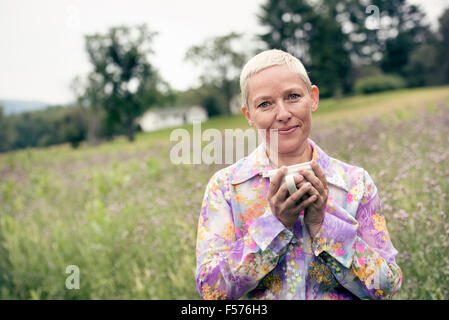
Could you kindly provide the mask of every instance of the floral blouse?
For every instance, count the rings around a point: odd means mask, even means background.
[[[350,165],[328,156],[309,138],[314,157],[327,178],[329,192],[325,216],[321,229],[312,241],[303,220],[303,211],[292,231],[288,230],[271,211],[267,198],[269,178],[263,178],[264,174],[272,169],[263,144],[246,157],[214,174],[207,185],[198,224],[196,281],[198,290],[204,299],[387,299],[392,297],[402,284],[402,273],[395,261],[397,253],[390,239],[376,186],[367,172],[362,168]]]

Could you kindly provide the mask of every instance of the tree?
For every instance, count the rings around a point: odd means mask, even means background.
[[[442,82],[447,83],[449,82],[449,8],[445,10],[445,11],[439,19],[439,35],[440,41],[438,46],[439,56],[439,64],[441,68],[441,76]]]
[[[129,141],[133,141],[136,127],[135,119],[142,115],[145,110],[157,103],[163,101],[164,94],[162,91],[169,91],[168,85],[162,81],[157,71],[148,61],[147,56],[153,53],[152,47],[153,39],[156,33],[150,31],[145,24],[133,27],[122,26],[110,28],[106,34],[97,34],[86,36],[86,47],[89,59],[93,66],[93,71],[89,76],[88,85],[85,91],[86,97],[94,105],[97,98],[101,100],[101,104],[105,111],[107,124],[111,132],[117,125],[124,128]]]
[[[56,122],[60,129],[57,131],[61,132],[61,137],[62,141],[70,143],[73,148],[77,148],[81,142],[85,140],[86,138],[87,127],[86,122],[83,116],[83,111],[81,107],[77,106],[67,107],[64,113],[57,118]]]
[[[336,2],[332,1],[324,1],[323,7],[318,8],[319,17],[315,18],[315,23],[310,27],[311,38],[309,42],[310,50],[310,64],[309,71],[312,77],[322,89],[320,91],[322,96],[337,96],[349,92],[351,88],[351,84],[348,76],[351,69],[350,53],[346,46],[349,40],[347,35],[343,33],[342,27],[337,19],[339,13],[336,6]]]
[[[200,80],[203,86],[207,88],[216,88],[219,95],[222,95],[224,101],[223,112],[227,114],[231,113],[230,107],[232,98],[239,92],[239,76],[241,69],[247,58],[247,55],[241,51],[236,49],[236,45],[242,39],[242,35],[233,32],[229,34],[208,39],[201,44],[193,46],[186,51],[185,59],[201,67],[203,71]],[[209,103],[211,102],[211,97],[204,97]],[[245,46],[239,46],[242,48]]]
[[[406,77],[405,67],[409,61],[411,53],[420,46],[432,42],[432,34],[429,27],[425,21],[425,14],[418,6],[410,4],[405,0],[337,0],[342,10],[342,14],[339,20],[344,26],[345,33],[349,34],[349,46],[353,63],[357,66],[374,64],[378,64],[385,73],[395,73]]]
[[[196,88],[190,88],[184,91],[177,92],[175,104],[178,105],[199,105],[205,108],[207,112],[209,117],[219,116],[222,113],[224,102],[221,94],[219,89],[210,85],[208,86],[204,84]]]
[[[94,145],[100,141],[102,134],[106,135],[103,129],[105,121],[105,113],[102,107],[102,103],[106,98],[104,94],[103,85],[100,76],[96,73],[92,72],[89,73],[85,82],[80,77],[76,77],[72,82],[71,87],[76,97],[76,102],[80,109],[87,127],[87,136],[86,138],[88,143]],[[113,134],[112,129],[109,135]]]
[[[3,113],[3,107],[4,106],[0,105],[0,152],[2,152],[7,151],[10,147],[11,142],[12,144],[11,137],[11,133],[12,135],[10,123]]]
[[[414,51],[410,54],[407,65],[403,68],[403,72],[407,81],[409,87],[416,87],[436,85],[440,84],[442,82],[441,71],[441,65],[439,65],[438,47],[437,44],[425,44],[414,49]]]
[[[382,3],[390,14],[390,18],[393,22],[381,28],[387,28],[391,34],[394,29],[392,37],[388,38],[385,42],[383,57],[381,61],[381,67],[385,72],[398,74],[406,77],[406,72],[404,69],[410,60],[411,54],[415,49],[432,41],[433,36],[428,25],[424,24],[424,20],[425,14],[416,5],[409,5],[403,0],[396,0]],[[398,35],[394,36],[395,32]]]
[[[284,50],[301,59],[304,63],[309,64],[310,60],[309,48],[309,44],[311,37],[310,31],[318,17],[313,8],[307,1],[303,0],[298,1],[284,0],[274,1],[276,0],[268,0],[266,4],[261,4],[261,13],[258,17],[260,24],[267,28],[267,32],[259,36],[261,40],[265,42],[269,48],[272,48]]]
[[[404,0],[278,0],[268,0],[266,4],[262,5],[262,13],[259,17],[260,24],[268,28],[268,32],[259,36],[270,48],[279,48],[289,52],[301,59],[310,73],[312,82],[316,81],[324,95],[332,95],[349,92],[354,82],[354,75],[365,66],[376,64],[386,73],[396,73],[405,77],[405,67],[409,61],[411,52],[422,44],[431,40],[432,35],[428,26],[424,21],[424,13],[416,6],[410,5]]]
[[[410,55],[409,61],[404,70],[408,76],[410,86],[413,86],[437,85],[449,82],[449,8],[444,12],[439,19],[439,26],[435,36],[422,45],[417,47]]]
[[[313,2],[305,0],[269,0],[261,7],[262,11],[258,18],[261,24],[268,29],[266,33],[260,35],[261,39],[266,43],[269,48],[277,48],[286,51],[299,58],[310,73],[311,80],[320,87],[320,94],[326,96],[334,95],[349,91],[350,86],[347,80],[351,65],[348,51],[345,46],[349,39],[343,32],[342,27],[338,21],[339,11],[338,1],[324,0],[320,2]]]

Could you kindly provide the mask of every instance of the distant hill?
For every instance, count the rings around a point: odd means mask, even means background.
[[[7,115],[22,113],[22,112],[40,110],[44,109],[50,106],[48,103],[43,102],[39,101],[27,100],[0,100],[0,105],[3,106],[4,114]]]

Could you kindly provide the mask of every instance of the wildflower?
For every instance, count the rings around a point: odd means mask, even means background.
[[[404,250],[401,254],[400,252],[399,258],[400,256],[400,259],[405,261],[409,260],[410,257],[409,256],[408,251]]]
[[[396,219],[400,219],[405,220],[410,216],[404,211],[406,210],[400,209],[398,213],[393,215]]]

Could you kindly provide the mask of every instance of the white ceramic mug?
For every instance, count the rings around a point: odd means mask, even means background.
[[[298,190],[297,189],[294,179],[294,175],[299,174],[299,170],[302,169],[306,171],[308,171],[314,174],[314,172],[311,166],[312,161],[308,161],[310,162],[306,162],[289,166],[287,168],[287,172],[285,176],[283,178],[282,183],[286,183],[288,191],[289,191],[290,195],[291,195]],[[267,177],[271,180],[276,174],[280,169],[274,169],[266,173],[263,177]]]

